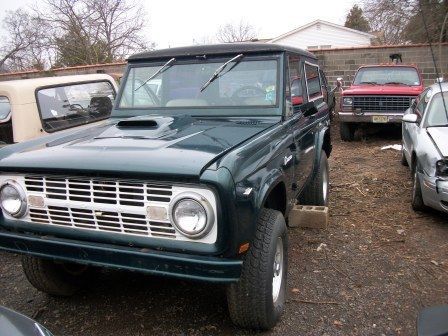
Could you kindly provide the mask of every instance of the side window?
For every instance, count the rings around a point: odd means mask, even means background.
[[[422,117],[425,110],[432,94],[432,90],[431,89],[427,89],[419,96],[418,101],[416,106],[415,111],[420,117]]]
[[[10,103],[8,98],[5,96],[0,96],[0,120],[4,120],[5,119],[9,116],[11,109]]]
[[[305,64],[306,83],[307,89],[308,99],[309,101],[314,100],[320,97],[322,97],[322,90],[320,81],[319,70],[318,66],[313,65],[306,63]]]
[[[37,100],[44,130],[50,133],[55,131],[95,122],[109,117],[112,109],[116,93],[111,83],[107,81],[91,82],[75,84],[70,84],[52,87],[43,88],[37,90]]]
[[[300,58],[296,56],[289,56],[289,78],[291,89],[291,101],[293,106],[298,106],[303,104],[304,100],[301,79],[302,75],[300,69]]]

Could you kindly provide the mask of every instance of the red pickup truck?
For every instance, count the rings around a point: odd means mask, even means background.
[[[359,125],[369,123],[400,123],[404,112],[408,109],[412,102],[423,90],[423,83],[421,73],[415,65],[393,64],[384,65],[373,65],[363,66],[358,69],[353,82],[350,87],[342,92],[341,103],[339,114],[340,130],[341,139],[345,141],[353,141],[355,130]]]

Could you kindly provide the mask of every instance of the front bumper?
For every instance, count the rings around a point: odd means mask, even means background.
[[[31,234],[12,232],[0,228],[0,250],[18,253],[28,254],[40,257],[69,262],[73,262],[99,266],[138,271],[159,275],[218,283],[227,283],[239,281],[243,261],[236,259],[228,259],[158,251],[141,248],[125,247],[113,245],[79,241]]]
[[[434,177],[430,177],[422,173],[419,173],[420,182],[422,193],[423,200],[426,205],[435,209],[443,212],[448,213],[448,180],[444,180]]]
[[[340,122],[361,123],[401,123],[404,112],[395,112],[391,113],[377,112],[365,112],[343,111],[338,112]]]

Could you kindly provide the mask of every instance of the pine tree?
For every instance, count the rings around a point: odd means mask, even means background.
[[[355,4],[351,9],[348,14],[346,18],[345,27],[346,27],[361,31],[366,32],[370,31],[370,27],[369,23],[365,17],[364,16],[363,11],[359,6]]]

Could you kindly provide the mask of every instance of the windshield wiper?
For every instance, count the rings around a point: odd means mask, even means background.
[[[377,85],[378,83],[377,82],[369,81],[365,81],[358,83],[360,84],[364,84]]]
[[[235,62],[235,63],[226,73],[233,69],[239,62],[244,56],[243,54],[239,54],[226,62],[219,67],[205,84],[201,87],[200,92],[202,92],[215,80],[219,77],[228,64]]]
[[[387,82],[383,84],[386,85],[400,85],[411,86],[411,85],[401,82]]]
[[[142,87],[148,82],[160,74],[168,69],[176,60],[175,58],[172,58],[166,62],[162,67],[147,79],[138,87],[133,91],[135,91],[139,90]]]

